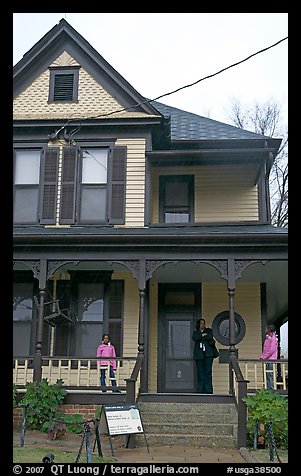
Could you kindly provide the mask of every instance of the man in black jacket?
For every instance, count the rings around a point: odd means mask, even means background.
[[[213,333],[211,328],[207,328],[206,324],[204,319],[199,319],[196,323],[196,330],[193,332],[192,339],[195,343],[193,356],[196,363],[198,380],[197,385],[197,392],[200,393],[213,394],[212,377],[212,367],[214,355],[214,351],[212,345],[214,345]]]

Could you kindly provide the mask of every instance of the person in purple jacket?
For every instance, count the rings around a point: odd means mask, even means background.
[[[266,337],[264,342],[263,351],[260,356],[260,360],[261,359],[277,360],[278,356],[278,339],[276,333],[276,327],[272,324],[266,325]],[[273,372],[270,371],[274,368],[272,363],[266,363],[266,371],[267,389],[274,389],[274,377]]]
[[[97,351],[97,357],[107,357],[109,358],[116,357],[116,353],[115,348],[111,342],[110,343],[110,338],[109,334],[104,334],[102,337],[102,343],[98,346]],[[116,360],[110,360],[110,371],[109,378],[115,379],[115,372],[117,367],[116,364]],[[106,386],[106,369],[101,369],[100,382],[100,386]],[[107,366],[109,361],[101,358],[100,363],[101,366]],[[112,386],[116,386],[116,379],[111,381]],[[107,390],[103,390],[104,393]],[[118,390],[113,390],[116,392]]]

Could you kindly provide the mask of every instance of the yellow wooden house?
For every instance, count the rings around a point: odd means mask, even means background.
[[[281,142],[278,138],[267,137],[147,99],[134,89],[66,20],[62,19],[32,47],[14,67],[13,136],[14,183],[13,276],[14,381],[22,393],[26,382],[46,378],[53,383],[61,377],[68,392],[68,402],[76,404],[152,399],[156,401],[204,401],[238,395],[238,381],[243,380],[250,391],[265,385],[265,373],[260,359],[266,323],[275,323],[278,330],[287,317],[287,229],[272,226],[270,221],[269,174]],[[213,395],[196,395],[196,378],[191,335],[200,316],[212,328],[220,353],[213,366]],[[96,351],[104,332],[109,333],[117,353],[116,381],[121,393],[101,393]],[[278,361],[274,371],[278,377],[277,389],[287,391],[287,361]]]

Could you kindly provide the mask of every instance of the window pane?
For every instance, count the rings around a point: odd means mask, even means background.
[[[88,357],[96,356],[97,348],[100,343],[101,345],[101,340],[103,332],[103,324],[99,322],[100,323],[94,324],[88,323],[76,325],[75,332],[75,355],[81,356]]]
[[[16,150],[15,173],[15,184],[39,184],[40,164],[40,150]]]
[[[82,177],[82,183],[96,183],[107,184],[107,149],[84,149],[83,152]]]
[[[82,187],[81,197],[80,218],[81,222],[86,221],[105,221],[106,217],[106,198],[107,192],[106,188],[86,188]]]
[[[30,321],[32,318],[33,296],[33,285],[30,283],[14,283],[13,296],[13,321]]]
[[[180,182],[177,181],[173,182],[167,182],[165,185],[165,205],[176,206],[184,206],[189,204],[189,184],[186,182]]]
[[[168,338],[167,357],[172,358],[187,358],[191,357],[191,347],[192,349],[190,330],[191,325],[189,320],[185,321],[177,320],[168,320]]]
[[[38,205],[38,188],[34,188],[28,187],[30,188],[15,188],[14,213],[14,222],[19,223],[37,223]]]
[[[32,318],[33,296],[33,284],[29,283],[14,283],[13,290],[13,319],[14,323],[13,328],[13,352],[14,356],[26,356],[30,355],[30,346],[31,336]]]
[[[30,356],[30,350],[31,328],[31,322],[14,322],[13,329],[13,355],[17,357],[18,356]]]
[[[189,221],[189,214],[187,213],[169,212],[165,212],[165,223],[188,223]]]
[[[122,355],[122,330],[121,321],[119,320],[115,322],[114,322],[110,319],[109,326],[109,333],[111,340],[111,341],[115,348],[116,353],[117,357]]]
[[[103,322],[104,314],[104,298],[103,294],[104,286],[102,283],[79,283],[79,295],[78,299],[79,304],[78,321],[94,321]]]
[[[123,283],[121,282],[114,282],[113,280],[110,284],[109,310],[109,318],[120,318],[122,317],[123,307]]]
[[[176,291],[166,291],[165,294],[165,304],[174,305],[194,305],[195,303],[195,293],[192,291],[193,292],[185,291],[182,292],[178,290]]]

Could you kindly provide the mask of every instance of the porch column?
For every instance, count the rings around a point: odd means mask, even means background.
[[[47,262],[46,258],[45,259],[40,260],[40,271],[38,276],[39,284],[39,307],[37,327],[37,332],[36,345],[34,357],[33,381],[40,381],[42,377],[42,344],[43,332],[44,310],[44,306],[46,291],[46,284]]]
[[[235,340],[235,322],[234,305],[235,283],[235,259],[228,259],[228,281],[227,279],[228,285],[229,307],[229,346],[230,356],[236,353]]]
[[[145,335],[144,331],[145,327],[145,307],[146,285],[146,260],[142,259],[144,260],[139,260],[139,277],[138,281],[139,291],[139,320],[138,343],[138,355],[145,357],[144,356],[144,345]],[[144,364],[141,369],[141,380],[140,384],[142,392],[145,392],[147,383],[147,370]]]

